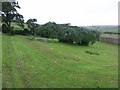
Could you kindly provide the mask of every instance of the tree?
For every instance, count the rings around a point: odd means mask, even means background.
[[[49,22],[47,23],[43,24],[45,25],[39,25],[41,26],[37,27],[35,31],[37,31],[37,33],[35,34],[42,36],[40,37],[50,38],[54,39],[57,38],[58,26],[59,25],[54,22]]]
[[[2,27],[6,27],[5,30],[7,28],[8,29],[7,32],[11,34],[14,27],[11,27],[11,22],[14,22],[19,23],[17,24],[23,27],[24,27],[24,20],[22,15],[18,13],[16,8],[19,8],[20,10],[20,7],[18,3],[19,2],[14,1],[16,2],[11,2],[7,1],[9,2],[2,2],[2,21],[4,26]],[[4,28],[3,29],[4,31]]]
[[[81,27],[74,26],[70,26],[70,24],[57,24],[54,22],[49,22],[45,24],[38,27],[37,29],[38,33],[37,31],[38,35],[40,35],[42,37],[56,39],[60,40],[59,41],[59,42],[74,43],[78,44],[79,45],[87,45],[87,46],[91,44],[92,45],[97,41],[100,35],[98,31],[93,30],[89,30],[85,28]]]
[[[17,13],[15,16],[15,19],[14,17],[13,22],[15,22],[21,27],[24,29],[24,19],[22,18],[24,18],[21,14]]]
[[[28,25],[28,29],[29,28],[32,35],[36,35],[36,30],[35,30],[39,25],[35,22],[37,22],[37,19],[28,19],[26,23]]]

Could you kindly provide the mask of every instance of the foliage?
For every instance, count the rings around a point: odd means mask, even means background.
[[[37,35],[40,35],[42,37],[56,39],[60,40],[58,41],[60,42],[75,43],[81,45],[86,45],[93,44],[99,39],[100,33],[98,31],[94,30],[89,30],[85,28],[81,27],[74,26],[70,26],[70,24],[57,24],[54,22],[49,22],[45,24],[40,26],[37,28],[36,27]]]
[[[39,25],[36,23],[34,22],[37,22],[37,19],[28,19],[26,23],[28,25],[28,29],[29,28],[32,35],[36,35],[35,27],[36,29]]]
[[[6,31],[2,31],[5,32],[7,32],[11,34],[14,27],[11,27],[11,22],[15,22],[19,24],[17,25],[21,25],[19,26],[24,27],[24,23],[23,16],[22,15],[18,13],[16,8],[19,8],[20,10],[20,7],[18,3],[19,2],[14,1],[16,2],[3,2],[2,5],[2,13],[3,11],[2,18],[3,26],[4,28],[2,29]],[[7,30],[5,30],[6,28]]]
[[[29,35],[30,34],[29,30],[25,28],[24,30],[13,30],[13,34],[24,35]]]

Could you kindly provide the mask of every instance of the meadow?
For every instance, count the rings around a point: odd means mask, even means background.
[[[19,35],[9,36],[3,33],[2,38],[2,73],[3,75],[2,80],[3,78],[2,84],[3,88],[20,88],[18,87],[25,88],[117,88],[118,86],[118,45],[102,42],[101,41],[97,42],[93,45],[87,46],[77,45],[73,44],[61,43],[56,40],[49,40],[52,42],[47,42],[47,43],[40,40],[31,40],[30,41],[29,36],[23,36]],[[86,52],[86,51],[95,52],[99,53],[99,55],[95,55],[87,53]]]

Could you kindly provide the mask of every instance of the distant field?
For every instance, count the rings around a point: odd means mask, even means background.
[[[117,40],[120,36],[120,35],[116,34],[102,34],[101,37],[106,37],[113,38],[117,38]]]
[[[29,40],[27,36],[21,36],[17,35],[13,36],[3,35],[2,43],[3,47],[2,46],[3,52],[2,57],[3,57],[2,61],[3,75],[3,87],[6,88],[17,88],[21,87],[28,88],[58,88],[83,88],[98,88],[96,87],[103,88],[117,88],[118,86],[118,47],[117,45],[101,42],[97,42],[95,45],[91,46],[82,46],[70,44],[60,43],[56,41],[51,41],[51,43],[46,43],[41,41],[37,41],[37,40],[33,41]],[[92,55],[84,52],[91,51],[99,53],[101,55]]]
[[[100,31],[101,32],[113,32],[117,33],[118,31],[118,26],[116,25],[97,25],[99,26],[95,25],[97,26],[86,26],[86,28]]]

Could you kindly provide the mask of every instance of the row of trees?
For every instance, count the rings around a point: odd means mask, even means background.
[[[28,34],[34,35],[38,35],[42,37],[56,39],[60,40],[58,41],[60,42],[75,43],[81,45],[85,45],[94,44],[99,38],[100,33],[96,31],[89,30],[85,28],[81,27],[73,26],[70,25],[70,23],[64,24],[57,24],[54,22],[49,22],[43,25],[39,25],[35,22],[37,22],[37,19],[29,19],[26,23],[28,26],[29,30],[24,28],[25,23],[24,22],[23,16],[17,12],[17,8],[21,9],[20,8],[20,7],[18,3],[19,2],[3,2],[2,5],[2,31],[10,34],[14,34],[13,33],[14,26],[11,26],[11,22],[12,24],[13,22],[17,24],[18,25],[24,29],[22,30],[14,31],[15,33],[22,34],[20,33],[27,35],[25,34],[29,35]]]
[[[99,39],[100,33],[97,31],[93,30],[89,30],[85,28],[81,27],[74,26],[70,26],[69,22],[68,24],[57,24],[54,22],[49,22],[45,24],[40,26],[35,29],[36,34],[42,37],[56,39],[60,40],[58,41],[60,42],[75,43],[81,45],[86,45],[93,44]]]

